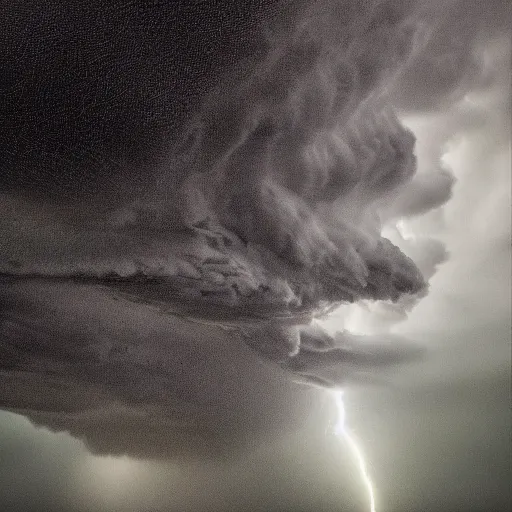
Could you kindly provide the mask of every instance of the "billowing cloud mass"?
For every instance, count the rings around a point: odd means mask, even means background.
[[[271,317],[314,314],[334,304],[364,299],[396,301],[401,295],[418,293],[426,286],[415,264],[381,234],[377,203],[388,201],[396,188],[410,180],[416,170],[413,135],[402,126],[386,102],[385,91],[413,51],[419,23],[413,10],[394,4],[355,5],[345,2],[327,1],[304,6],[288,16],[286,28],[270,26],[263,59],[221,81],[207,97],[198,113],[187,126],[158,181],[159,187],[152,204],[142,201],[111,212],[102,232],[94,231],[43,233],[43,240],[9,240],[20,233],[4,232],[3,267],[4,273],[106,279],[137,295],[149,295],[161,301],[186,301],[204,314],[223,307],[234,320],[242,315]],[[41,228],[56,231],[55,224],[42,225],[26,211],[24,215],[41,237]],[[5,196],[3,204],[19,213],[24,206]],[[274,336],[276,345],[288,343]]]
[[[2,323],[3,349],[12,355],[2,364],[7,380],[12,369],[19,373],[27,357],[15,355],[28,330],[19,336],[12,333],[24,323],[23,299],[30,284],[12,284],[51,281],[51,286],[71,286],[157,308],[163,315],[177,316],[225,330],[236,344],[245,343],[265,360],[271,360],[299,380],[322,386],[340,386],[352,372],[360,374],[417,357],[421,351],[396,337],[363,336],[344,331],[331,335],[312,320],[344,304],[375,302],[401,316],[427,293],[427,280],[446,257],[443,245],[434,240],[408,241],[393,226],[403,217],[421,215],[449,200],[454,179],[438,160],[418,172],[414,134],[402,124],[393,106],[403,109],[428,108],[428,86],[415,106],[410,92],[413,75],[426,55],[443,55],[452,47],[439,20],[443,10],[436,2],[320,0],[294,3],[280,2],[246,9],[255,16],[244,47],[231,53],[213,70],[190,48],[185,61],[202,61],[202,82],[190,72],[191,96],[187,96],[187,83],[172,87],[180,107],[171,129],[159,131],[158,163],[148,170],[147,162],[139,164],[142,171],[113,172],[109,179],[99,179],[101,165],[83,148],[84,161],[67,177],[55,171],[62,163],[60,156],[46,171],[56,183],[56,198],[38,189],[32,195],[21,177],[34,176],[25,162],[11,171],[13,185],[0,192],[0,270],[13,295],[3,295]],[[460,89],[474,61],[456,61],[459,68],[435,95],[439,100]],[[82,193],[74,181],[78,174],[85,182],[83,189],[116,180],[128,199],[105,188],[98,195]],[[149,78],[152,71],[143,64],[147,45],[141,43],[137,79],[154,93]],[[68,107],[66,85],[59,82],[62,101],[49,116],[57,116]],[[213,20],[227,33],[240,23],[237,15],[227,20]],[[14,409],[24,409],[14,396],[3,397],[3,404]],[[179,368],[169,359],[174,388],[180,384]],[[182,14],[206,25],[211,13]],[[125,115],[107,95],[115,111],[104,126]],[[83,114],[97,121],[91,105],[84,96]],[[52,139],[56,155],[74,136],[66,133],[64,145]],[[128,58],[115,46],[111,59],[123,63]],[[148,138],[130,124],[130,135]],[[75,306],[91,294],[72,296]],[[205,35],[204,52],[212,46],[211,36]],[[190,36],[201,52],[200,35]],[[103,356],[88,350],[96,364]],[[71,130],[72,121],[64,119],[64,130]],[[167,81],[159,76],[159,87],[165,89]],[[129,88],[127,106],[135,101]],[[73,202],[62,199],[68,189]],[[102,149],[110,158],[117,150]],[[46,356],[44,366],[57,364]],[[96,166],[88,176],[86,163]],[[172,20],[181,18],[178,6]],[[456,12],[458,2],[448,2]],[[177,70],[189,65],[179,61]]]
[[[181,459],[223,457],[246,446],[256,446],[265,439],[274,439],[296,430],[305,416],[320,409],[318,391],[296,386],[283,374],[263,363],[234,333],[215,325],[194,322],[107,294],[96,286],[38,280],[2,282],[0,288],[0,402],[3,408],[25,415],[37,424],[59,431],[66,431],[85,442],[91,451],[98,454],[128,454],[135,457]]]

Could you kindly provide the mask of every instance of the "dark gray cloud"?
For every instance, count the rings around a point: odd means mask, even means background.
[[[385,92],[413,53],[422,15],[414,2],[370,2],[357,7],[352,2],[322,1],[284,10],[275,22],[253,26],[262,33],[250,36],[259,49],[252,59],[244,60],[242,49],[234,53],[233,62],[243,62],[222,76],[203,69],[210,82],[196,110],[173,138],[169,136],[165,166],[157,166],[136,200],[116,208],[96,202],[65,207],[60,200],[42,205],[36,192],[29,199],[24,189],[4,193],[0,199],[5,215],[1,228],[0,266],[5,274],[84,279],[113,287],[133,299],[171,304],[186,314],[225,320],[275,318],[276,334],[266,333],[275,345],[290,343],[283,317],[297,317],[292,323],[308,323],[308,317],[335,305],[364,299],[397,301],[402,295],[423,292],[426,283],[412,260],[381,235],[376,203],[391,199],[395,190],[412,178],[416,169],[413,135],[400,124],[387,101]],[[52,110],[63,108],[74,84],[59,84],[52,94]],[[11,186],[24,174],[13,166]],[[190,48],[186,54],[167,58],[193,60]],[[69,145],[67,130],[63,129],[59,137]],[[340,362],[339,352],[331,351],[333,359]],[[114,49],[111,57],[120,59],[119,49]],[[210,39],[206,33],[203,43],[207,49]],[[62,69],[55,53],[55,69]],[[33,101],[43,100],[34,92]]]
[[[343,384],[360,381],[371,382],[379,378],[379,370],[419,359],[423,354],[423,349],[400,337],[392,335],[366,336],[356,335],[341,330],[332,336],[318,324],[292,329],[277,328],[271,324],[245,333],[245,342],[264,357],[276,362],[279,366],[293,375],[295,381],[323,387],[338,387]]]
[[[197,109],[216,76],[261,51],[259,21],[275,17],[280,1],[249,0],[241,5],[231,0],[214,0],[207,2],[150,2],[139,0],[130,4],[116,0],[107,4],[102,0],[94,0],[85,4],[78,0],[63,3],[59,0],[31,0],[22,6],[14,3],[2,5],[0,55],[2,66],[0,105],[4,127],[0,136],[0,189],[62,203],[74,204],[78,201],[123,202],[128,196],[135,200],[161,162],[170,142],[178,136],[183,124]]]
[[[291,25],[269,38],[262,58],[252,61],[249,74],[229,75],[229,95],[225,94],[227,83],[216,85],[191,123],[157,179],[158,191],[146,189],[138,202],[110,213],[110,224],[99,218],[77,218],[71,228],[53,217],[63,212],[49,211],[48,227],[39,221],[33,226],[42,235],[11,233],[12,221],[3,236],[9,247],[1,255],[6,272],[72,275],[77,273],[101,277],[108,274],[126,277],[136,274],[169,279],[169,288],[205,304],[222,303],[230,306],[272,303],[284,309],[317,309],[322,302],[351,301],[363,298],[396,300],[401,293],[415,293],[424,285],[412,262],[378,235],[379,226],[373,224],[371,204],[414,175],[413,136],[403,128],[381,98],[382,92],[411,50],[414,31],[411,10],[399,4],[382,7],[372,4],[344,12],[345,3],[327,1],[300,9],[285,21]],[[20,205],[10,207],[8,196],[6,208],[18,212]]]
[[[464,96],[467,91],[479,86],[487,86],[493,79],[491,74],[496,71],[490,68],[486,53],[488,44],[494,40],[501,38],[506,34],[510,37],[510,22],[511,12],[510,3],[505,0],[491,0],[484,5],[477,0],[450,0],[446,1],[425,3],[424,10],[425,18],[431,21],[425,28],[428,34],[416,55],[405,68],[393,94],[393,103],[404,111],[430,112],[449,107]]]
[[[261,435],[279,432],[312,403],[315,391],[293,386],[292,379],[323,386],[341,385],[351,378],[374,378],[379,369],[419,357],[419,351],[396,337],[356,336],[346,331],[333,336],[310,324],[314,317],[342,304],[377,300],[400,316],[427,292],[426,281],[447,256],[440,244],[431,240],[403,243],[382,236],[385,221],[421,214],[441,205],[450,198],[453,178],[434,161],[433,172],[416,173],[415,136],[401,123],[393,109],[431,108],[430,87],[418,96],[419,107],[407,99],[414,71],[427,57],[454,51],[438,12],[417,2],[360,2],[323,0],[296,4],[249,2],[237,16],[235,3],[173,3],[111,11],[101,8],[68,6],[74,22],[64,31],[63,14],[55,2],[40,10],[34,2],[34,22],[12,10],[7,36],[22,25],[28,38],[16,37],[20,59],[10,64],[3,107],[10,129],[1,142],[4,159],[0,196],[1,346],[2,406],[26,414],[35,421],[85,439],[92,451],[151,456],[217,454]],[[473,58],[460,58],[448,79],[433,91],[436,98],[449,97],[472,72]],[[105,30],[93,33],[84,19],[101,19]],[[46,42],[45,49],[30,44],[34,37]],[[243,43],[224,45],[243,32]]]
[[[297,388],[284,374],[261,363],[236,334],[213,325],[196,323],[127,301],[117,300],[103,290],[94,287],[32,280],[14,283],[3,282],[0,291],[0,390],[0,407],[28,416],[37,423],[58,431],[67,431],[85,442],[94,453],[128,454],[136,457],[178,458],[223,456],[266,438],[278,438],[297,427],[306,411],[315,411],[315,392]]]

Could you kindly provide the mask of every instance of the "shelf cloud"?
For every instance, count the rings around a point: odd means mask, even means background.
[[[455,21],[462,2],[370,1],[320,0],[308,2],[268,2],[265,8],[248,4],[240,17],[217,18],[211,7],[192,6],[190,12],[170,5],[146,14],[148,20],[164,19],[145,40],[145,25],[129,32],[140,39],[139,53],[132,55],[119,43],[112,46],[106,58],[119,74],[109,82],[115,91],[102,87],[107,71],[80,30],[66,44],[84,57],[85,68],[72,79],[68,61],[53,47],[48,51],[46,68],[35,78],[27,71],[38,58],[27,50],[17,72],[31,92],[22,103],[15,88],[10,93],[19,100],[21,126],[7,106],[6,114],[20,134],[17,144],[6,139],[6,167],[0,180],[0,270],[4,288],[0,310],[0,343],[5,356],[0,366],[4,380],[15,378],[21,391],[20,379],[47,379],[54,373],[99,389],[90,395],[136,408],[166,386],[186,391],[179,359],[211,327],[248,359],[257,354],[263,367],[283,378],[323,387],[342,386],[353,372],[367,373],[422,357],[419,347],[387,332],[364,336],[341,328],[337,334],[328,333],[314,320],[345,304],[377,302],[393,316],[400,318],[428,293],[428,280],[449,256],[440,240],[405,240],[395,228],[398,221],[440,208],[451,196],[455,179],[436,153],[426,169],[417,157],[415,136],[403,123],[404,112],[432,111],[483,75],[481,52],[462,52],[465,39],[452,47],[440,14],[445,7]],[[140,364],[141,348],[121,354],[109,316],[87,301],[124,304],[118,323],[135,308],[149,311],[147,320],[161,324],[160,314],[194,326],[163,365],[149,362],[156,389],[141,388],[128,399],[112,384]],[[80,326],[106,321],[112,331],[107,340],[99,331],[78,333],[70,327],[76,317],[58,306],[56,319],[35,315],[37,308],[48,313],[59,289],[69,292],[71,306],[91,313],[80,316]],[[10,386],[0,396],[3,406],[45,416],[41,401],[16,395]],[[64,347],[69,335],[91,369],[108,367],[111,376],[94,385],[96,373],[78,373],[80,356]],[[223,53],[215,46],[219,32],[226,40],[238,30],[246,31],[244,43]],[[126,41],[113,13],[105,12],[105,40]],[[194,397],[177,397],[181,429],[186,423],[183,409]],[[184,23],[196,28],[189,34],[170,35],[173,27]],[[156,342],[141,338],[136,344],[155,355]],[[48,129],[31,132],[31,119]],[[128,12],[121,15],[136,26],[136,15]],[[143,329],[143,316],[127,337]],[[100,399],[82,405],[84,411],[98,406]],[[195,372],[193,362],[187,358],[186,372]],[[46,89],[53,93],[49,104],[44,101]],[[28,347],[28,338],[45,350]],[[466,44],[479,40],[472,31]],[[159,119],[146,118],[152,110]],[[164,428],[174,429],[171,418]],[[414,81],[423,76],[422,88]]]

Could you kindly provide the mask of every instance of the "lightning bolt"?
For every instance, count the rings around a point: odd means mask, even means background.
[[[333,431],[336,436],[343,437],[357,462],[361,476],[369,497],[370,508],[370,512],[376,512],[373,485],[367,469],[363,453],[350,433],[346,428],[345,421],[346,414],[343,399],[343,392],[339,390],[334,392],[334,398],[338,413],[338,417],[333,429]]]

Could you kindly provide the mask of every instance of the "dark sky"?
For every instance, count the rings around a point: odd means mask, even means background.
[[[11,511],[250,512],[351,512],[371,510],[358,460],[344,437],[334,432],[339,412],[333,394],[343,390],[346,428],[360,448],[373,485],[377,512],[500,512],[510,509],[511,450],[510,385],[510,231],[510,7],[506,1],[337,0],[257,1],[214,0],[77,2],[6,2],[0,10],[0,508]]]
[[[106,2],[57,1],[41,2],[36,0],[20,4],[3,2],[1,43],[2,81],[1,109],[3,122],[0,187],[62,201],[73,201],[106,193],[115,197],[122,177],[132,185],[121,193],[136,193],[171,145],[180,127],[199,105],[213,78],[255,52],[254,26],[262,16],[272,17],[274,2],[252,1],[241,3],[233,1],[166,1]]]

